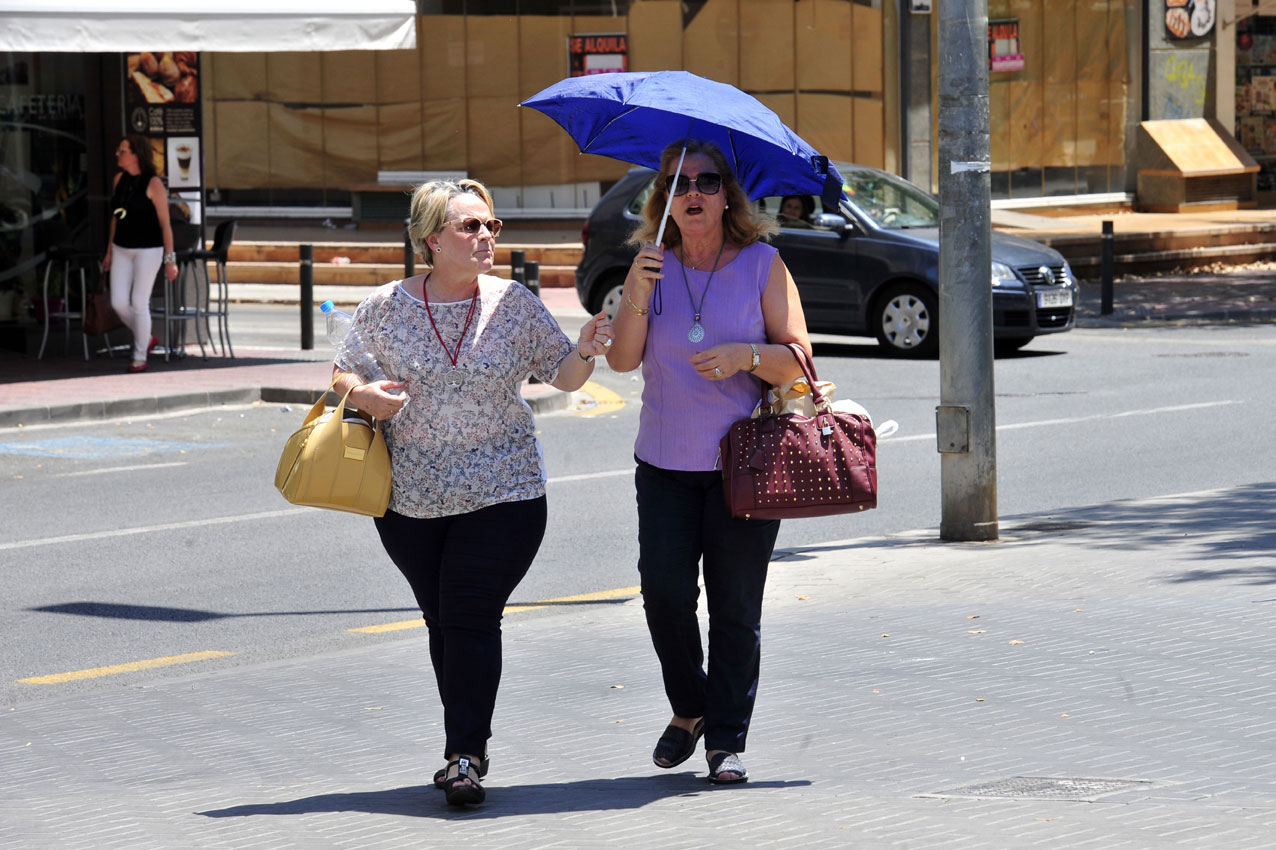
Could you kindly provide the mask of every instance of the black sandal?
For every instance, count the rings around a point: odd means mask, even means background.
[[[435,787],[440,790],[444,790],[447,771],[447,767],[438,770],[434,775],[433,782]],[[480,779],[485,777],[488,774],[490,766],[490,758],[486,756],[479,762],[478,771],[478,775]]]
[[[448,769],[453,765],[459,766],[457,775],[445,780],[443,786],[448,804],[456,806],[481,803],[485,801],[486,791],[478,781],[477,771],[471,771],[472,763],[468,757],[461,757],[448,762]]]
[[[715,784],[734,784],[746,782],[748,777],[747,770],[737,754],[724,751],[720,751],[708,760],[709,768],[709,781]],[[736,778],[722,778],[722,773],[731,773],[736,774]]]
[[[691,732],[673,725],[667,726],[653,751],[652,758],[657,767],[668,769],[680,765],[693,755],[697,744],[704,733],[704,719],[700,718]]]

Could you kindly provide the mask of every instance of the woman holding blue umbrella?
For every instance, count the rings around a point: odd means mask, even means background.
[[[759,679],[761,596],[780,521],[732,519],[725,508],[717,445],[734,420],[749,416],[761,396],[760,381],[780,386],[802,373],[786,342],[811,348],[795,284],[775,249],[764,241],[776,226],[756,211],[718,146],[691,138],[664,149],[656,182],[633,241],[641,246],[623,287],[623,303],[614,320],[615,341],[606,356],[611,368],[623,372],[642,367],[644,384],[639,430],[635,445],[640,571],[645,612],[673,716],[651,755],[656,766],[669,769],[689,759],[703,735],[711,782],[722,784],[745,782],[748,773],[739,755],[744,752]],[[702,560],[709,621],[708,668],[697,618],[698,582]],[[665,208],[670,211],[660,244],[656,244]]]

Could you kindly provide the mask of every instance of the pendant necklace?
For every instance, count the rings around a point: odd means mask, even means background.
[[[463,384],[466,376],[464,372],[456,368],[463,341],[475,313],[479,291],[477,285],[471,301],[460,336],[457,341],[455,354],[449,349],[440,332],[433,318],[428,295],[428,286],[429,274],[422,286],[423,298],[426,306],[427,314],[435,334],[452,364],[452,368],[444,374],[444,382],[447,387],[457,389]]]
[[[700,322],[703,304],[725,246],[725,236],[724,236],[698,304],[694,304],[686,272],[686,267],[679,255],[679,262],[682,269],[682,274],[689,301],[693,303],[694,313],[694,322],[687,335],[690,342],[697,343],[701,342],[705,336],[705,331]]]

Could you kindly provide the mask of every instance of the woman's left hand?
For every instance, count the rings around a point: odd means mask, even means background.
[[[175,280],[178,275],[178,268],[176,262],[169,262],[164,264],[165,274],[167,280],[171,282],[171,281]]]
[[[689,360],[698,373],[703,377],[710,380],[724,380],[752,364],[752,350],[746,343],[723,343],[693,355]]]
[[[578,349],[584,356],[598,356],[605,355],[612,342],[614,334],[611,320],[607,318],[605,312],[600,312],[581,328],[578,344]]]

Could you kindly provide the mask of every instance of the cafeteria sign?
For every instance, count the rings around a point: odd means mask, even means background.
[[[595,74],[621,72],[627,71],[627,34],[597,34],[575,35],[568,38],[569,64],[569,76],[574,77]]]
[[[1024,70],[1024,56],[1020,51],[1019,28],[1019,19],[989,20],[988,31],[989,67],[992,72],[1012,71]]]

